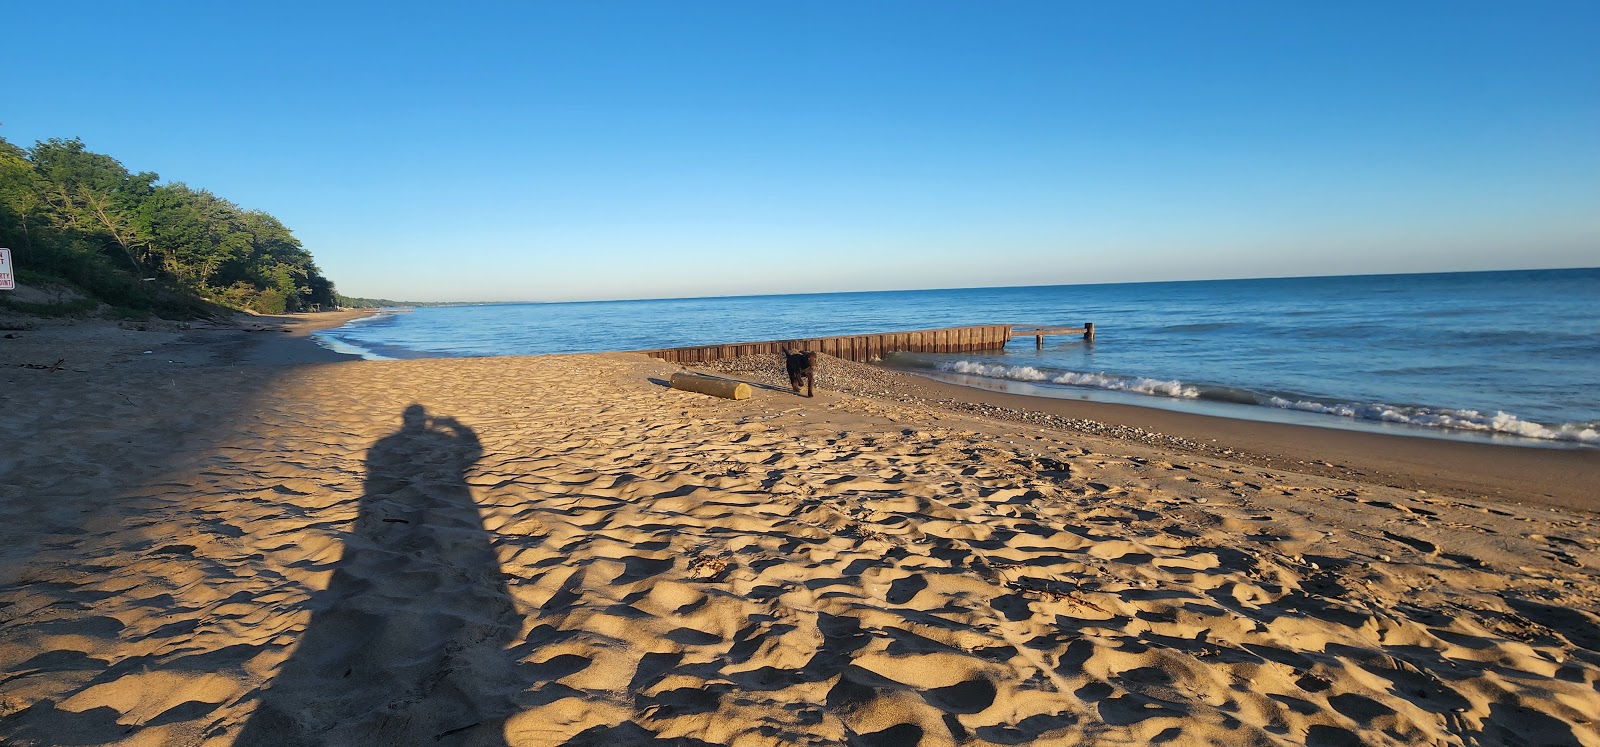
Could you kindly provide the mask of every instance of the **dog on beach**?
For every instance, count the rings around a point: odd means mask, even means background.
[[[795,393],[800,394],[802,381],[806,386],[806,397],[814,397],[814,386],[816,359],[816,351],[806,351],[792,352],[786,348],[781,348],[782,353],[785,357],[785,366],[790,383]]]

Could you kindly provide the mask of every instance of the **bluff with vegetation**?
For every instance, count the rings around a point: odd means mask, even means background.
[[[311,255],[284,224],[265,212],[245,209],[212,193],[177,182],[160,183],[155,172],[131,173],[113,157],[88,151],[80,140],[49,139],[24,150],[0,137],[0,247],[10,247],[19,280],[31,284],[72,286],[87,296],[74,310],[89,310],[104,302],[124,314],[188,318],[211,315],[225,307],[270,314],[336,307],[334,285],[322,276]],[[0,291],[0,304],[27,311],[45,311],[6,298]]]

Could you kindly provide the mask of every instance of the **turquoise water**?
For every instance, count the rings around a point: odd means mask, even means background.
[[[1557,270],[908,291],[575,303],[429,307],[373,317],[317,334],[322,344],[376,358],[514,355],[621,350],[991,323],[1067,325],[1097,324],[1095,343],[1069,337],[1047,338],[1042,352],[1026,337],[993,354],[894,354],[883,364],[969,385],[1047,396],[1114,401],[1245,418],[1548,446],[1600,447],[1600,269]]]

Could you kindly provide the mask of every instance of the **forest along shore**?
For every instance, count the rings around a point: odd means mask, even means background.
[[[675,366],[634,354],[249,365],[294,360],[315,345],[290,333],[115,328],[105,350],[54,371],[25,367],[0,338],[0,383],[16,416],[0,420],[8,451],[0,488],[0,704],[0,738],[9,744],[100,743],[257,744],[290,737],[353,744],[422,737],[444,744],[622,743],[687,737],[718,744],[1011,744],[1030,741],[1406,744],[1460,741],[1600,745],[1600,518],[1551,472],[1593,469],[1590,454],[1437,442],[1500,482],[1476,494],[1449,464],[1402,475],[1333,454],[1342,433],[1313,429],[1281,442],[1260,424],[1201,418],[1158,429],[1136,408],[1057,411],[987,392],[958,392],[881,369],[824,359],[816,399],[791,395],[774,360],[732,361],[720,368],[758,385],[755,398],[736,403],[665,387]]]

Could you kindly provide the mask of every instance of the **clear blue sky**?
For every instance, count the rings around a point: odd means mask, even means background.
[[[383,3],[353,10],[347,3],[13,3],[0,10],[0,136],[26,147],[41,138],[80,136],[91,149],[282,218],[345,294],[411,300],[556,300],[1600,265],[1600,2],[1211,3],[1207,2],[701,2]]]

